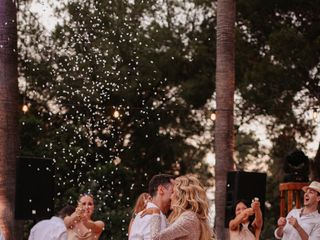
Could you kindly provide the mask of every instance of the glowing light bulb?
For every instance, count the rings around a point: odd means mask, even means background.
[[[213,113],[211,113],[210,118],[213,122],[214,121],[216,120],[216,115],[213,111]]]
[[[120,116],[120,112],[117,110],[116,109],[113,113],[113,117],[115,118],[119,118]]]
[[[315,110],[314,110],[312,115],[313,119],[313,120],[317,120],[318,116],[318,112]]]
[[[25,114],[29,109],[29,108],[27,104],[25,104],[22,106],[22,110]]]

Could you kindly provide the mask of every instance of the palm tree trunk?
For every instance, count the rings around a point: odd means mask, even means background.
[[[13,0],[0,0],[0,229],[5,236],[5,240],[15,240],[15,227],[14,214],[15,182],[16,164],[18,133],[17,126],[18,128],[18,95],[17,72],[17,39],[16,16],[16,6]]]
[[[233,116],[234,102],[235,76],[235,0],[218,0],[217,15],[217,46],[216,69],[216,112],[215,135],[215,153],[216,157],[215,174],[215,184],[216,188],[215,193],[215,200],[216,216],[215,218],[216,234],[217,239],[222,240],[228,239],[224,226],[226,197],[226,192],[227,172],[233,169],[234,132],[234,120]]]

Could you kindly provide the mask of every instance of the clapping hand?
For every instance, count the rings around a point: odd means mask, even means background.
[[[286,222],[286,218],[282,217],[279,218],[277,223],[279,227],[284,227],[285,226],[287,221]]]
[[[291,217],[288,218],[288,220],[289,224],[290,224],[295,228],[297,228],[299,225],[297,219],[291,216]]]

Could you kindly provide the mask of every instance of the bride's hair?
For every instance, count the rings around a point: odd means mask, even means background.
[[[174,192],[175,190],[175,198],[172,205],[172,212],[169,217],[169,222],[171,223],[175,221],[183,212],[187,211],[191,211],[195,212],[197,216],[200,221],[201,231],[201,235],[200,240],[210,240],[212,237],[212,232],[209,223],[208,224],[209,204],[208,199],[204,188],[198,179],[195,175],[188,174],[188,175],[181,176],[175,179]]]

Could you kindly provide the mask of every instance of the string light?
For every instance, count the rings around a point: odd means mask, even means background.
[[[117,110],[116,109],[113,113],[113,117],[115,118],[119,118],[120,116],[120,112]]]
[[[24,89],[23,97],[22,108],[22,112],[25,114],[27,111],[28,113],[29,107],[26,101],[27,91],[27,85],[25,82]]]
[[[213,122],[214,121],[216,120],[216,116],[215,112],[212,112],[210,116],[210,118]]]
[[[25,114],[29,109],[28,105],[27,104],[23,104],[22,109],[22,110]]]
[[[318,113],[316,109],[313,109],[313,113],[312,114],[313,120],[317,120],[318,118]]]

